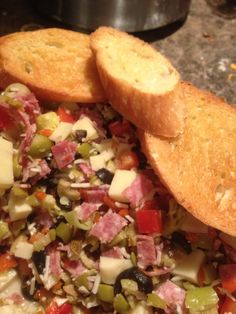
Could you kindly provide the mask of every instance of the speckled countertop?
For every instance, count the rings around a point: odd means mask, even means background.
[[[160,29],[139,34],[142,38],[151,42],[157,48],[167,56],[180,72],[183,79],[190,81],[200,88],[207,89],[224,98],[231,103],[236,103],[236,18],[232,19],[226,19],[215,14],[212,9],[205,0],[192,0],[189,14],[185,22],[169,27],[169,29]],[[40,27],[51,27],[53,26],[66,28],[67,26],[41,15],[33,9],[31,0],[0,0],[0,35],[4,35],[16,31]]]
[[[230,20],[216,15],[213,11],[211,7],[207,5],[205,0],[193,0],[187,20],[177,31],[170,36],[153,44],[166,55],[178,69],[184,79],[190,81],[200,88],[207,89],[224,98],[229,102],[236,104],[236,17]]]

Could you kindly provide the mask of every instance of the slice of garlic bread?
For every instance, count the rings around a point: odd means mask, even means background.
[[[175,137],[183,131],[184,125],[184,117],[185,109],[183,92],[181,87],[179,74],[166,58],[147,43],[126,33],[107,27],[101,27],[91,35],[91,47],[95,55],[97,66],[104,89],[108,99],[114,108],[137,126],[146,130],[153,134],[171,137]]]
[[[185,93],[186,99],[187,115],[185,129],[184,133],[177,138],[172,140],[168,140],[152,136],[145,132],[140,131],[140,139],[145,153],[154,169],[164,184],[172,193],[178,202],[197,218],[203,222],[227,233],[236,236],[236,108],[225,103],[220,99],[207,92],[201,91],[189,84],[183,83],[182,87]]]
[[[14,82],[20,82],[26,84],[36,95],[39,98],[46,101],[70,101],[92,103],[105,100],[106,99],[97,71],[94,58],[90,46],[89,35],[62,29],[51,28],[27,32],[20,32],[5,36],[0,39],[0,58],[1,62],[0,79],[0,86],[3,88]]]

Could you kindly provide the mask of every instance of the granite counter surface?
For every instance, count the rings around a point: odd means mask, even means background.
[[[183,79],[191,82],[200,88],[207,89],[213,92],[231,103],[236,103],[236,18],[229,19],[216,15],[205,0],[192,0],[189,15],[185,21],[170,27],[171,31],[160,29],[139,34],[143,39],[150,41],[153,45],[167,56],[180,72]],[[0,35],[4,35],[15,31],[24,30],[41,27],[60,27],[69,28],[69,27],[51,19],[41,15],[35,11],[32,5],[32,1],[26,0],[1,0],[0,5]]]

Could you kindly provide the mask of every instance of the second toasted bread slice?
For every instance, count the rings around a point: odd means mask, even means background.
[[[25,84],[41,99],[47,101],[70,101],[92,103],[99,101],[103,101],[106,99],[97,71],[94,58],[91,50],[89,36],[85,34],[61,29],[52,28],[50,29],[44,29],[28,32],[20,32],[5,36],[0,39],[0,58],[1,62],[0,73],[0,86],[4,88],[11,83],[16,82],[21,82]]]
[[[120,31],[107,27],[101,27],[91,35],[91,47],[95,54],[97,66],[104,89],[109,100],[114,108],[137,126],[146,130],[153,134],[171,137],[175,137],[183,131],[185,110],[183,92],[180,85],[180,78],[178,73],[166,58],[159,53],[148,44],[139,39]]]
[[[209,93],[201,91],[191,85],[184,83],[183,88],[186,95],[186,103],[187,111],[186,124],[184,133],[177,138],[172,140],[168,140],[152,136],[144,132],[140,132],[140,138],[144,150],[152,166],[159,176],[165,185],[172,193],[178,202],[197,218],[203,222],[227,233],[236,236],[236,109]]]

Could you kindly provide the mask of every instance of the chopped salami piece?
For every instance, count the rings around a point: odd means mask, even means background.
[[[89,165],[85,163],[81,163],[80,162],[79,167],[85,176],[87,178],[88,178],[94,175],[95,173]]]
[[[33,184],[33,185],[39,181],[41,179],[46,177],[51,171],[51,170],[47,163],[44,159],[43,159],[39,161],[38,164],[41,169],[41,171],[34,176],[31,180],[31,184]]]
[[[123,255],[120,248],[118,247],[114,247],[102,253],[102,256],[115,258],[119,259],[123,259]]]
[[[62,271],[61,265],[60,262],[61,264],[61,259],[60,252],[55,250],[54,250],[49,253],[50,259],[50,263],[49,265],[51,273],[56,276],[60,276],[60,275]]]
[[[155,292],[155,293],[167,303],[167,305],[173,308],[175,308],[177,304],[178,305],[181,307],[185,306],[184,305],[185,297],[185,290],[181,288],[168,279],[167,281],[162,284]]]
[[[143,269],[144,269],[148,266],[153,265],[155,265],[157,262],[156,250],[153,237],[144,235],[138,235],[137,238],[137,248],[138,266]]]
[[[28,158],[27,154],[32,141],[35,133],[36,131],[36,124],[31,124],[29,117],[25,112],[19,110],[18,112],[21,120],[23,123],[25,127],[25,134],[24,138],[21,143],[19,148],[19,152],[21,155],[21,163],[23,167],[26,167],[27,166]]]
[[[76,277],[80,276],[83,272],[87,270],[80,261],[65,260],[64,263],[64,269],[69,272],[72,276]]]
[[[90,203],[85,202],[81,204],[82,205],[78,207],[77,211],[77,215],[79,219],[83,221],[89,218],[91,215],[93,213],[98,209],[96,204]]]
[[[56,162],[58,168],[61,169],[73,162],[75,156],[76,150],[76,144],[72,142],[66,140],[61,142],[60,142],[53,146],[52,148],[52,152]]]
[[[30,93],[25,95],[16,96],[16,99],[22,102],[24,107],[25,112],[28,114],[31,123],[36,123],[36,117],[41,113],[39,104],[33,93]]]
[[[43,227],[50,228],[51,228],[54,223],[53,220],[52,216],[48,213],[50,212],[43,212],[36,216],[36,217],[34,221],[38,224]]]
[[[137,206],[140,202],[153,188],[152,182],[145,176],[143,175],[138,175],[136,178],[129,187],[125,189],[123,193],[126,198],[130,201],[130,203],[136,206]]]
[[[9,106],[9,104],[5,103],[0,103],[1,110],[8,119],[8,123],[15,121],[18,125],[21,121],[25,127],[24,133],[25,133],[24,139],[22,141],[19,148],[19,152],[21,156],[21,165],[26,168],[28,159],[27,153],[31,143],[34,135],[36,131],[36,123],[35,125],[36,118],[40,113],[40,108],[38,102],[32,93],[24,96],[16,96],[16,99],[21,101],[23,104],[23,108],[17,109],[13,107]]]
[[[12,294],[6,297],[6,300],[18,305],[22,305],[25,301],[23,297],[18,293],[12,293]]]
[[[112,212],[108,212],[93,226],[90,232],[90,235],[92,235],[99,239],[102,243],[108,243],[113,240],[114,237],[120,232],[123,227],[127,225],[127,220],[117,214]]]
[[[80,191],[81,197],[84,201],[97,204],[102,203],[104,198],[107,194],[107,193],[104,189],[100,189],[96,188],[97,189],[81,189]]]

